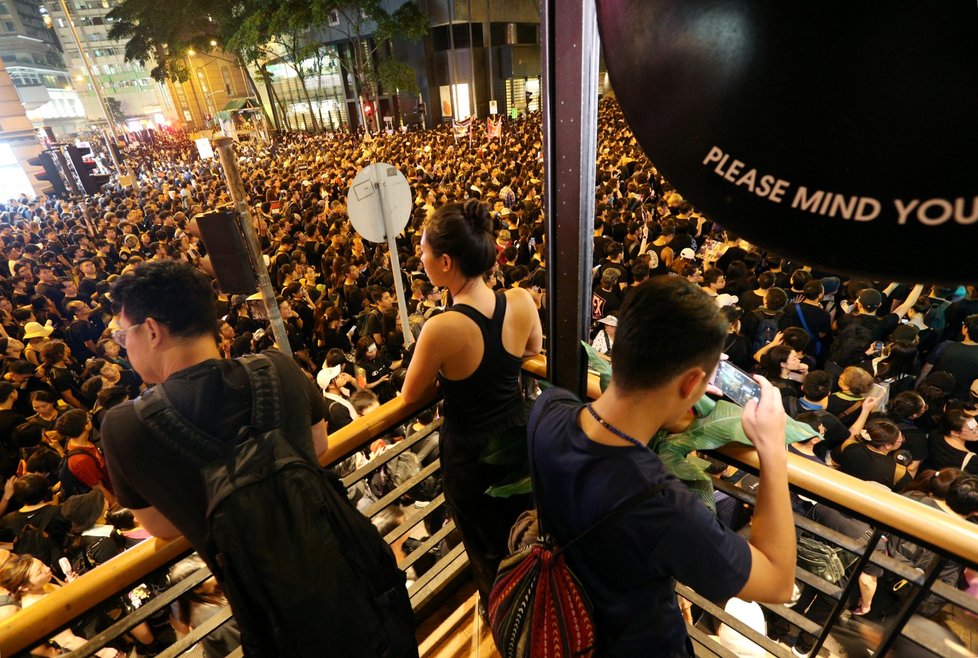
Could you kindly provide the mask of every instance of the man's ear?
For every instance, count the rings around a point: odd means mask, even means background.
[[[689,369],[681,374],[678,379],[679,394],[681,399],[685,400],[697,393],[702,386],[707,375],[704,369],[697,366]]]
[[[143,323],[152,346],[157,347],[164,336],[164,334],[169,331],[163,324],[151,317],[147,317]]]

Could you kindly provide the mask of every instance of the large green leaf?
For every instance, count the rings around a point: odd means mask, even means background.
[[[611,363],[600,356],[600,354],[590,345],[583,341],[581,341],[587,355],[589,369],[593,370],[599,374],[600,382],[600,388],[603,393],[611,382],[612,370]]]
[[[527,474],[514,480],[510,479],[505,482],[489,487],[485,493],[492,497],[499,497],[503,498],[532,493],[531,477]]]

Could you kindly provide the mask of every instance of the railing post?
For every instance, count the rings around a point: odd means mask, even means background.
[[[574,391],[583,399],[586,395],[586,363],[580,342],[587,339],[590,315],[596,151],[599,42],[594,1],[542,0],[541,21],[543,29],[543,122],[545,215],[547,224],[548,379],[555,384]]]
[[[871,655],[878,656],[885,656],[900,634],[905,625],[915,613],[919,605],[930,592],[931,588],[938,577],[947,558],[935,554],[925,574],[924,581],[914,594],[906,599],[903,603],[898,614],[892,618],[885,628],[881,642]]]

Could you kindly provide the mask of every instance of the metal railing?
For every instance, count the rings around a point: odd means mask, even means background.
[[[943,637],[913,616],[918,604],[932,593],[951,605],[978,615],[978,600],[936,579],[940,569],[947,558],[975,568],[978,563],[978,527],[953,516],[794,455],[788,455],[788,476],[793,490],[867,523],[870,533],[860,538],[849,537],[797,514],[796,527],[829,546],[836,546],[856,556],[843,579],[835,584],[798,567],[796,581],[828,603],[822,618],[809,618],[804,612],[781,605],[764,605],[768,619],[781,619],[792,628],[816,639],[815,651],[838,634],[852,634],[856,621],[847,611],[849,599],[856,591],[858,575],[869,565],[895,575],[913,589],[896,614],[875,630],[869,648],[878,655],[900,642],[910,642],[939,655],[950,655]],[[161,567],[166,567],[189,552],[187,541],[182,538],[170,541],[150,540],[99,567],[0,624],[0,654],[9,655],[48,638],[79,615]],[[468,566],[462,545],[443,543],[454,531],[450,520],[423,538],[415,551],[399,559],[402,570],[415,567],[427,552],[439,546],[444,550],[435,563],[417,577],[409,589],[412,605],[421,618],[453,584],[458,583]],[[330,435],[330,446],[322,461],[333,466],[393,427],[435,402],[435,396],[410,406],[397,399]],[[681,584],[676,590],[705,614],[687,628],[699,654],[725,656],[736,655],[718,642],[702,619],[714,618],[773,655],[786,658],[793,655],[785,646],[756,631]],[[73,655],[90,656],[106,642],[138,624],[144,617],[163,607],[208,576],[203,569],[115,624]],[[438,420],[397,443],[342,479],[347,488],[369,477],[407,450],[413,450],[439,428]],[[878,550],[880,537],[901,536],[925,547],[935,556],[924,570],[896,560]],[[439,494],[425,505],[411,509],[394,529],[387,531],[384,538],[392,544],[404,538],[414,528],[444,510],[444,496]],[[363,509],[368,516],[376,515],[441,469],[437,458],[402,484]],[[758,463],[755,451],[743,446],[727,446],[713,455],[746,471],[757,471]],[[160,656],[178,656],[229,617],[227,611],[199,627]],[[718,479],[715,488],[751,507],[755,499],[751,492]],[[525,374],[532,379],[545,376],[546,361],[539,356],[524,363]],[[591,377],[589,396],[600,394],[596,378]]]
[[[0,622],[0,655],[7,656],[44,642],[80,616],[115,595],[132,588],[149,574],[173,564],[191,552],[191,546],[184,537],[169,540],[148,539],[42,598],[35,604]],[[369,444],[375,437],[416,416],[418,412],[437,401],[433,392],[428,398],[409,405],[399,398],[385,404],[367,416],[355,419],[347,426],[329,435],[329,447],[321,457],[321,465],[330,467]],[[89,641],[84,648],[70,653],[74,657],[90,656],[111,641],[132,629],[153,613],[167,606],[210,574],[203,569],[160,594]],[[454,547],[411,586],[409,593],[415,610],[421,615],[463,573],[468,563],[461,545]],[[437,423],[409,436],[343,480],[346,487],[368,477],[402,452],[409,449],[439,427]],[[212,618],[159,656],[176,656],[185,651],[230,617],[230,611],[225,611]],[[440,495],[425,507],[406,517],[397,528],[385,535],[389,543],[397,540],[444,505],[444,497]],[[421,478],[415,477],[385,496],[365,511],[372,517],[416,486]],[[451,531],[441,528],[400,565],[407,570]],[[437,460],[422,471],[425,476],[436,473],[439,467]]]

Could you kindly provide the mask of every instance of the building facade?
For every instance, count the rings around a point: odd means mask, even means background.
[[[46,12],[38,0],[0,0],[0,57],[34,127],[48,126],[55,134],[74,131],[85,124],[85,115],[81,100],[73,87],[56,37],[46,23]]]
[[[28,159],[36,157],[42,150],[33,125],[26,112],[11,78],[0,60],[0,199],[5,201],[23,194],[32,197],[50,186],[39,180],[34,175],[42,170],[29,164]]]
[[[107,15],[117,3],[113,0],[66,0],[80,41],[85,49],[94,75],[100,84],[116,123],[134,131],[170,123],[179,116],[166,86],[153,80],[147,68],[138,62],[125,62],[125,42],[107,38],[112,23]],[[56,0],[44,0],[52,28],[60,44],[71,83],[80,98],[89,125],[104,126],[104,114],[96,95],[92,81],[82,59],[60,2]]]
[[[481,118],[494,114],[523,113],[539,109],[541,65],[539,5],[531,0],[432,0],[418,3],[428,22],[428,35],[415,41],[396,37],[388,43],[379,43],[372,37],[376,27],[358,16],[349,17],[335,10],[324,24],[310,29],[307,35],[308,43],[319,44],[319,54],[302,62],[303,80],[283,52],[264,63],[268,76],[256,71],[254,76],[269,114],[285,129],[310,129],[319,124],[325,129],[358,129],[365,123],[381,128],[422,123],[427,125],[474,116]],[[373,72],[386,57],[413,67],[419,92],[415,94],[402,89],[363,88],[346,64],[356,57]],[[393,13],[404,0],[390,0],[384,8]]]
[[[209,52],[186,51],[183,55],[184,63],[189,73],[188,79],[179,83],[167,79],[166,86],[174,103],[177,120],[188,130],[219,129],[219,115],[234,101],[254,96],[245,70],[236,56],[223,52],[215,44]]]

